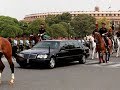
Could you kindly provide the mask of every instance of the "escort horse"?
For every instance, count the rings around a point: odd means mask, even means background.
[[[1,79],[3,78],[1,78],[3,70],[4,70],[5,66],[2,61],[1,59],[3,55],[4,55],[8,62],[10,66],[11,72],[11,80],[8,82],[11,84],[15,83],[14,82],[15,77],[14,76],[14,64],[12,60],[12,48],[10,42],[8,41],[9,40],[2,37],[0,37],[0,85],[1,83]]]
[[[108,60],[109,62],[110,55],[112,51],[112,43],[110,39],[108,39],[108,43],[109,47],[107,50],[105,43],[105,42],[103,38],[100,34],[101,33],[95,32],[94,34],[94,38],[96,42],[96,49],[99,55],[99,63],[105,63],[106,61],[106,64]],[[105,59],[104,57],[105,54]]]

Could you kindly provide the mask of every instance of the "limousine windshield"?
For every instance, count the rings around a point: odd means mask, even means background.
[[[60,42],[56,41],[42,41],[38,43],[32,48],[49,48],[50,46],[51,49],[55,49],[59,48]]]

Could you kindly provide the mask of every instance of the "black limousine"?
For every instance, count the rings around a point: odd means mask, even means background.
[[[53,68],[55,67],[57,63],[62,62],[66,62],[79,61],[79,63],[83,63],[83,65],[86,61],[86,57],[87,59],[89,55],[89,49],[83,45],[83,44],[76,40],[45,40],[38,42],[33,48],[26,50],[25,50],[17,54],[16,60],[18,64],[22,67],[26,67],[28,65],[38,64],[39,65],[44,65],[42,64],[49,66],[49,68]]]

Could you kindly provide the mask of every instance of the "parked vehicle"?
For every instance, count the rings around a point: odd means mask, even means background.
[[[26,67],[28,64],[33,65],[33,64],[44,65],[42,64],[49,66],[49,68],[53,68],[55,67],[57,63],[62,62],[66,62],[79,61],[79,63],[83,63],[83,65],[86,61],[86,57],[87,59],[89,55],[89,49],[83,45],[83,44],[76,40],[45,40],[38,42],[34,47],[28,50],[25,50],[17,54],[16,60],[18,64],[22,67]]]

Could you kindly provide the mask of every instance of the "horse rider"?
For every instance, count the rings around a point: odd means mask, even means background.
[[[44,25],[45,24],[41,24],[39,31],[40,36],[42,40],[44,40],[44,36],[46,32]]]
[[[98,30],[100,31],[98,31],[103,38],[104,39],[106,48],[109,49],[109,44],[107,34],[108,36],[108,31],[106,27],[106,24],[104,23],[102,23],[102,27]]]
[[[92,33],[93,36],[95,32],[98,32],[98,24],[96,24],[95,27],[95,29]]]

